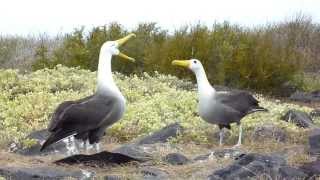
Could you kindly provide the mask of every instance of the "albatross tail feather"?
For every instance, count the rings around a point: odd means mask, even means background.
[[[63,139],[74,134],[76,132],[74,131],[67,131],[60,129],[59,130],[51,134],[47,140],[45,141],[40,150],[41,151],[42,151],[47,147],[50,145]]]

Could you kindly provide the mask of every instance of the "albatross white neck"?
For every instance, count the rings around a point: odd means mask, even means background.
[[[97,76],[97,92],[103,94],[110,94],[108,93],[117,94],[121,94],[113,79],[111,68],[111,61],[112,55],[110,52],[101,50],[100,52],[99,59],[98,69]]]
[[[215,89],[211,86],[208,80],[205,72],[202,66],[201,68],[194,69],[193,71],[195,74],[197,82],[198,88],[198,93],[199,97],[203,96],[207,97],[207,95],[211,95],[215,93]]]

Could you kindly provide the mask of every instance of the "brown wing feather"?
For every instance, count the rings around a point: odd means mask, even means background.
[[[105,119],[112,119],[112,112],[115,112],[116,104],[117,99],[113,97],[107,97],[103,98],[99,97],[93,97],[90,99],[88,97],[81,100],[74,102],[66,102],[61,104],[56,111],[58,113],[53,116],[56,119],[52,119],[51,126],[52,129],[50,137],[48,138],[41,149],[43,150],[46,147],[70,135],[77,135],[82,136],[79,138],[88,138],[88,134],[93,130],[99,129],[103,124]],[[96,142],[102,136],[104,131],[99,132]],[[63,106],[66,109],[62,110]],[[105,126],[103,130],[105,130]]]
[[[92,98],[93,95],[74,101],[66,101],[58,105],[58,106],[55,110],[55,111],[52,116],[51,120],[48,126],[48,129],[50,132],[55,131],[58,125],[61,120],[62,115],[63,116],[67,109],[68,109],[72,106],[76,104],[78,104],[88,100],[88,99]]]
[[[259,101],[255,99],[252,95],[245,91],[231,91],[233,92],[223,93],[219,94],[218,99],[220,102],[244,114],[245,114],[252,110],[256,108],[260,108],[259,105]]]

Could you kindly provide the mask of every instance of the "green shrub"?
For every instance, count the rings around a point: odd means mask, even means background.
[[[90,95],[95,92],[96,82],[96,72],[92,72],[78,68],[70,68],[59,65],[52,69],[43,69],[27,74],[22,74],[15,70],[0,70],[0,145],[5,145],[11,141],[22,142],[26,145],[32,143],[28,140],[24,140],[27,134],[35,130],[39,130],[46,127],[55,108],[62,102],[68,100],[75,100]],[[145,135],[157,130],[173,122],[179,122],[186,128],[186,132],[181,136],[182,140],[201,142],[207,142],[208,135],[213,133],[215,126],[210,125],[202,120],[195,114],[197,106],[196,90],[186,90],[180,87],[190,87],[190,82],[183,81],[173,76],[160,74],[156,72],[152,77],[147,72],[139,76],[134,75],[128,76],[118,73],[114,73],[115,80],[121,91],[127,99],[127,106],[125,115],[122,119],[107,130],[108,134],[122,140],[131,140],[137,137]],[[294,131],[299,129],[293,125],[280,120],[280,116],[284,114],[287,110],[293,108],[303,110],[309,112],[309,108],[284,103],[282,104],[259,97],[261,105],[269,109],[270,113],[256,113],[244,119],[243,123],[246,130],[251,130],[257,125],[267,123],[272,123],[277,125]],[[233,134],[237,134],[237,130],[232,130]]]
[[[202,61],[207,73],[209,80],[214,84],[226,85],[246,89],[250,89],[262,92],[275,93],[283,84],[287,82],[300,85],[295,77],[302,72],[305,62],[310,62],[311,56],[306,56],[306,51],[300,48],[300,44],[305,38],[305,34],[312,32],[309,30],[304,32],[302,27],[306,22],[302,20],[297,22],[293,21],[286,24],[270,25],[250,29],[236,25],[232,25],[227,22],[214,24],[211,28],[202,24],[198,24],[191,26],[185,26],[171,33],[158,27],[155,23],[144,23],[140,24],[130,32],[136,33],[137,37],[121,49],[127,54],[137,59],[137,63],[127,64],[123,63],[118,57],[114,57],[113,65],[113,69],[127,75],[134,73],[140,74],[144,72],[151,74],[155,71],[165,74],[170,74],[189,79],[194,78],[190,72],[172,67],[170,62],[174,59],[183,59],[196,58]],[[48,59],[46,47],[42,45],[38,47],[36,61],[33,67],[35,70],[45,67],[51,68],[58,64],[62,64],[69,67],[79,66],[81,68],[93,71],[97,69],[100,48],[103,43],[108,40],[114,40],[122,37],[129,32],[119,24],[115,23],[109,25],[100,27],[95,27],[85,33],[84,28],[75,30],[74,32],[66,35],[61,46],[54,51],[52,56]],[[312,29],[310,25],[305,25]]]

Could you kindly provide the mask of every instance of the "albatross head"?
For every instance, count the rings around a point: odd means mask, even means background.
[[[135,62],[135,59],[124,54],[119,51],[121,50],[117,49],[122,46],[124,44],[130,39],[137,36],[136,35],[132,33],[120,39],[115,41],[108,41],[103,44],[101,50],[103,52],[107,52],[111,54],[112,55],[116,55],[130,61]]]
[[[112,56],[116,55],[121,57],[129,61],[134,62],[134,58],[132,58],[120,52],[119,47],[120,47],[124,44],[130,39],[136,36],[135,34],[130,34],[125,37],[118,40],[112,41],[108,41],[103,44],[100,50],[98,67],[97,74],[97,92],[101,94],[105,94],[109,95],[112,94],[117,96],[123,99],[124,101],[124,98],[113,80],[111,67]]]
[[[191,59],[189,60],[176,60],[172,61],[172,65],[175,65],[187,68],[194,72],[195,74],[198,71],[203,69],[203,67],[200,61],[196,59]]]
[[[214,95],[215,91],[215,90],[211,85],[207,78],[205,71],[200,61],[196,59],[191,59],[189,60],[174,60],[172,61],[172,65],[180,66],[186,68],[190,69],[195,75],[196,77],[198,88],[198,90],[199,102],[209,98],[207,97],[210,96]]]

